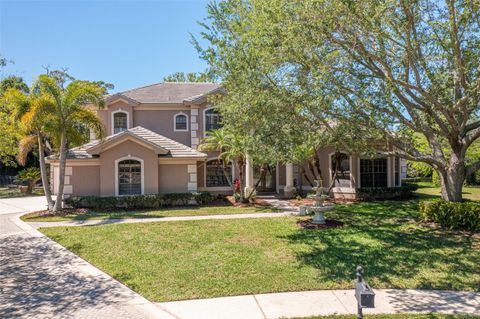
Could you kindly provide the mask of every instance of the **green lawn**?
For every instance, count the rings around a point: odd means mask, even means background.
[[[353,288],[355,265],[364,264],[367,279],[374,288],[414,288],[431,289],[480,290],[480,237],[472,235],[433,229],[418,221],[418,205],[416,201],[367,203],[339,206],[338,212],[331,216],[346,222],[345,227],[320,231],[299,229],[296,223],[301,218],[285,217],[262,219],[212,220],[134,224],[122,224],[87,227],[58,227],[40,229],[48,236],[113,276],[152,301],[162,301],[244,294],[319,289],[348,289]]]
[[[17,188],[12,188],[14,189],[0,187],[0,199],[7,198],[21,197],[30,196],[37,196],[44,195],[43,189],[41,188],[34,188],[33,193],[33,194],[28,195],[24,193],[21,193],[19,189]]]
[[[434,184],[427,182],[420,182],[415,184],[419,185],[419,189],[414,193],[421,199],[440,198],[441,194],[440,188],[432,185]],[[463,187],[463,198],[473,200],[480,200],[480,187]]]
[[[68,213],[65,215],[46,216],[41,213],[36,212],[25,215],[21,217],[23,221],[36,222],[45,221],[49,222],[70,220],[109,219],[140,218],[165,217],[180,216],[195,216],[210,215],[233,214],[243,214],[269,212],[277,212],[278,210],[272,207],[268,206],[242,207],[236,207],[224,205],[225,206],[192,207],[183,207],[167,208],[159,210],[140,210],[124,211],[120,210],[114,211],[103,211],[89,210],[82,213]]]
[[[365,318],[372,319],[480,319],[480,316],[477,316],[462,314],[449,315],[445,314],[436,314],[432,313],[430,314],[399,314],[369,315],[365,315]],[[305,318],[303,319],[356,319],[356,315],[334,315],[330,316],[320,316]]]

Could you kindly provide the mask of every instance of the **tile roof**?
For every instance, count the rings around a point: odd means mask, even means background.
[[[151,145],[156,146],[163,151],[159,156],[165,158],[206,158],[207,155],[180,143],[163,136],[140,126],[137,126],[126,131],[108,136],[102,140],[95,140],[75,148],[69,149],[67,153],[67,159],[91,159],[97,157],[89,152],[91,149],[109,142],[129,135],[139,139]],[[53,160],[59,159],[55,156],[50,156],[46,159]]]
[[[163,82],[117,93],[140,103],[182,103],[185,101],[192,101],[221,88],[220,84],[205,82]]]

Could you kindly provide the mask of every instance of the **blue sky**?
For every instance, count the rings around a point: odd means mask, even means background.
[[[115,84],[115,92],[161,81],[164,76],[179,71],[190,72],[203,71],[207,65],[198,58],[198,54],[190,42],[189,32],[198,35],[202,28],[196,22],[205,19],[207,0],[107,1],[26,1],[20,0],[8,1],[0,0],[0,55],[15,62],[5,69],[2,75],[13,74],[21,76],[29,83],[39,74],[44,72],[43,66],[49,65],[51,69],[66,67],[75,78],[86,80],[101,80]]]

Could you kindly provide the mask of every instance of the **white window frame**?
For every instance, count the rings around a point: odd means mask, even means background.
[[[353,175],[352,171],[353,165],[352,155],[347,153],[348,152],[340,151],[340,153],[342,153],[348,156],[349,156],[350,176],[350,185],[348,188],[344,187],[333,187],[332,189],[333,191],[342,192],[351,191],[353,188],[353,180],[352,182]],[[332,152],[328,154],[329,166],[329,176],[330,182],[333,175],[332,162],[332,156],[337,152]]]
[[[188,132],[189,130],[189,118],[188,114],[181,112],[177,113],[176,113],[173,118],[173,123],[174,131],[177,132]],[[176,126],[176,118],[179,116],[185,116],[186,118],[186,129],[177,129]]]
[[[208,137],[208,135],[206,131],[206,112],[212,109],[216,109],[216,107],[212,106],[208,107],[203,110],[203,135],[204,137]]]
[[[114,115],[117,113],[125,113],[127,117],[127,131],[130,127],[130,125],[129,112],[125,111],[121,109],[117,109],[119,110],[112,111],[111,114],[111,131],[112,135],[115,134],[114,131],[115,130],[114,123]]]
[[[122,157],[115,160],[115,196],[132,196],[130,195],[119,195],[119,181],[118,170],[119,162],[120,162],[124,160],[135,160],[140,162],[141,164],[141,195],[144,195],[144,160],[134,156],[128,155],[123,157]]]
[[[204,188],[209,190],[216,191],[231,190],[233,189],[229,186],[222,186],[212,187],[207,186],[206,182],[207,164],[210,161],[214,160],[218,160],[218,157],[209,157],[204,163],[203,167],[204,177],[203,175]],[[235,174],[235,166],[232,160],[231,163],[231,171],[232,185],[234,180]]]

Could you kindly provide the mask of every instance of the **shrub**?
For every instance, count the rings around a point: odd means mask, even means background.
[[[400,187],[383,187],[361,188],[357,189],[357,196],[359,200],[367,201],[376,200],[381,200],[404,199],[410,198],[413,196],[413,192],[418,189],[418,186],[414,184],[407,184]]]
[[[74,196],[70,197],[65,200],[66,204],[75,208],[108,209],[142,209],[168,207],[174,206],[201,205],[207,204],[213,201],[214,197],[208,192],[199,192],[197,193],[178,193],[160,194],[144,195],[122,196],[116,197],[112,196],[108,197],[88,196]]]
[[[457,202],[450,202],[440,199],[436,200],[424,201],[420,202],[420,212],[424,220],[428,221],[432,221],[439,224],[443,227],[446,227],[452,229],[466,229],[474,231],[480,231],[480,203],[471,201]]]
[[[41,181],[41,174],[39,169],[35,167],[30,167],[19,172],[15,179],[16,179],[16,181],[20,183],[25,183],[27,186],[26,194],[32,194],[33,189],[37,182]]]

